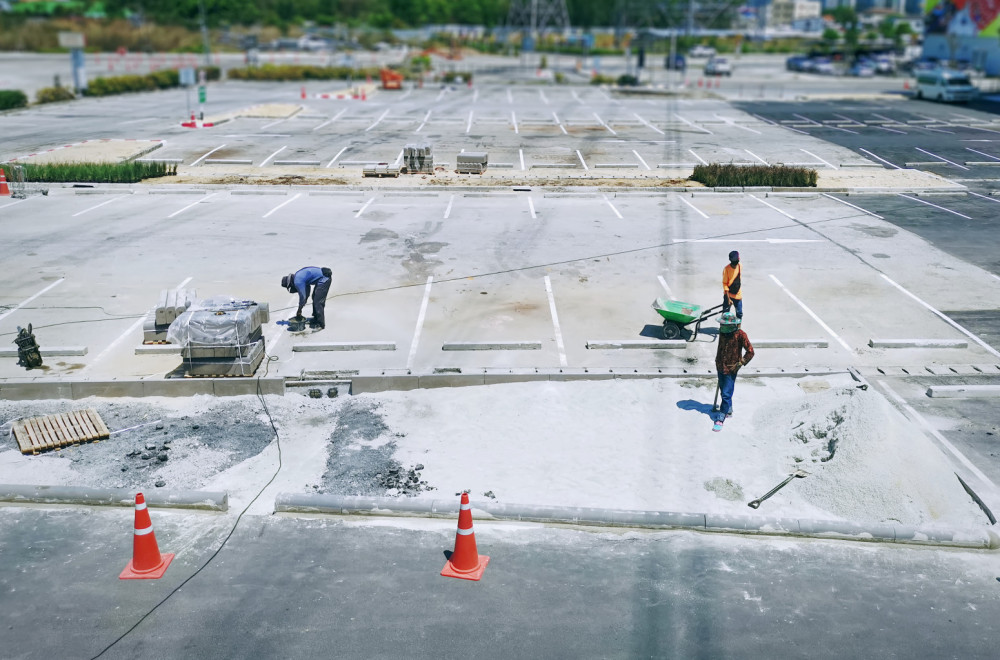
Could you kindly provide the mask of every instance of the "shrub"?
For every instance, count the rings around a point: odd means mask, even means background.
[[[64,163],[42,164],[22,164],[26,182],[76,182],[99,183],[135,183],[144,179],[175,175],[177,165],[172,163],[127,161],[119,163]]]
[[[590,84],[595,85],[609,84],[614,82],[614,78],[600,74],[596,74],[591,77]]]
[[[308,65],[281,65],[265,64],[259,67],[239,68],[228,69],[227,78],[241,80],[268,81],[331,80],[367,77],[378,78],[379,68],[370,68],[354,69],[347,67],[323,67]]]
[[[639,81],[637,77],[633,75],[627,74],[623,74],[617,78],[617,86],[639,86]]]
[[[36,100],[38,104],[48,103],[62,101],[71,100],[75,98],[73,91],[65,87],[58,86],[56,87],[49,87],[40,89],[36,94]]]
[[[28,105],[28,98],[24,93],[18,90],[0,90],[0,110],[4,110],[9,109],[25,107]]]
[[[701,183],[709,187],[758,187],[762,186],[783,187],[816,187],[817,172],[813,169],[780,165],[755,165],[745,166],[713,163],[708,165],[696,165],[690,179]]]

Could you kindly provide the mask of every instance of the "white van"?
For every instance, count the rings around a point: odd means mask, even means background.
[[[976,96],[978,90],[971,82],[968,73],[947,69],[936,69],[917,72],[916,98],[920,99],[925,98],[947,102],[967,102]]]

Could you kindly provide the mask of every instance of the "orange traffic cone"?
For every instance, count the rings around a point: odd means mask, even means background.
[[[9,196],[11,195],[6,179],[4,171],[1,167],[0,170],[0,196]]]
[[[484,555],[478,555],[472,521],[471,506],[469,501],[468,492],[463,492],[462,496],[454,551],[440,574],[444,576],[479,581],[489,561],[489,557]]]
[[[910,88],[909,81],[906,79],[904,79],[903,88],[905,90],[911,89]]]
[[[133,558],[120,575],[120,579],[158,579],[162,577],[174,557],[174,553],[160,555],[150,518],[143,495],[139,492],[135,499],[134,545]]]

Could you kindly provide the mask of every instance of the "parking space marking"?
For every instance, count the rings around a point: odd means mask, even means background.
[[[559,119],[556,113],[552,111],[552,115],[556,123],[559,127],[562,130],[563,134],[568,134],[568,133],[565,127]]]
[[[548,299],[553,325],[555,338],[561,366],[566,367],[568,365],[564,343],[557,312],[550,278],[547,274],[544,278],[545,287]]]
[[[434,276],[428,276],[425,287],[425,290],[417,320],[413,338],[406,364],[406,369],[412,369],[413,364],[418,346],[421,333],[425,318]]]
[[[535,219],[537,218],[535,209],[532,198],[528,197],[527,199],[531,218]]]
[[[603,195],[603,199],[612,210],[619,219],[623,219],[623,216],[613,204],[607,196],[608,195]]]
[[[632,151],[636,156],[640,162],[645,168],[647,170],[651,170],[651,168],[647,163],[636,150],[632,150]]]
[[[762,163],[766,165],[768,164],[767,161],[758,156],[748,149],[743,149],[754,158],[755,158]]]
[[[884,381],[878,380],[878,385],[910,415],[912,419],[918,422],[928,431],[974,475],[995,492],[997,489],[996,485],[967,458],[949,441],[939,432],[935,429],[914,409]]]
[[[883,158],[882,158],[867,150],[859,147],[859,151],[863,152],[874,158],[887,164],[896,169],[904,169],[900,167]]]
[[[751,113],[752,116],[761,120],[773,126],[781,126],[777,122],[757,114]]]
[[[821,195],[835,201],[848,206],[878,219],[883,220],[883,217],[879,215],[841,199],[834,197],[826,193],[821,193]]]
[[[703,127],[699,126],[675,113],[674,114],[675,117],[684,123],[690,126],[707,134],[713,134],[711,131]],[[658,131],[662,134],[664,132]]]
[[[94,206],[78,212],[72,215],[71,217],[76,217],[84,214],[113,202],[129,196],[130,195],[121,195],[123,196],[114,197]]]
[[[346,112],[346,108],[344,108],[336,115],[328,119],[328,120],[313,128],[312,131],[315,131],[333,122]]]
[[[519,134],[519,130],[516,118],[515,112],[511,111],[511,119],[515,133],[515,134]],[[524,169],[523,166],[522,164],[522,169]]]
[[[1000,161],[1000,158],[998,158],[989,154],[968,147],[964,147],[968,150],[986,157],[991,159],[993,160]]]
[[[334,157],[326,166],[328,168],[332,166],[337,159],[339,159],[342,154],[346,151],[348,147],[344,146]]]
[[[805,149],[800,148],[800,152],[801,151],[823,163],[829,167],[833,169],[839,169],[834,165],[815,154]]]
[[[701,164],[706,165],[708,165],[708,163],[694,152],[692,148],[687,150],[699,160]]]
[[[265,130],[273,126],[281,123],[287,120],[285,119],[280,119],[268,124],[261,127],[261,130]]]
[[[610,126],[603,121],[599,115],[595,112],[593,115],[601,125],[613,135],[617,136],[617,132],[613,130]]]
[[[958,212],[932,203],[924,200],[901,193],[898,193],[898,196],[911,200],[945,211],[963,218],[971,220],[971,217]]]
[[[714,117],[721,120],[728,125],[737,128],[760,135],[762,134],[761,132],[751,128],[743,126],[737,123],[732,119],[722,116],[717,113],[714,113]]]
[[[797,113],[793,113],[793,116],[798,118],[811,124],[815,126],[822,127],[822,124],[802,115]]]
[[[47,292],[65,280],[65,278],[61,278],[43,289],[4,313],[0,315],[0,321],[34,300]]]
[[[474,111],[470,111],[467,122],[466,133],[469,133],[472,127]]]
[[[674,299],[674,294],[668,285],[665,279],[662,275],[658,275],[657,278],[667,294],[670,299]]]
[[[519,149],[519,156],[520,160],[521,170],[524,171],[526,170],[525,165],[523,150],[524,149]]]
[[[417,133],[421,131],[426,124],[430,117],[433,111],[428,110],[422,122],[419,126],[414,132]]]
[[[367,200],[367,201],[356,214],[354,218],[359,218],[367,208],[371,205],[375,198],[374,196]]]
[[[996,203],[1000,203],[1000,200],[971,191],[967,191],[968,194],[985,199],[992,202]]]
[[[575,90],[572,90],[572,95],[575,100],[579,103],[581,104],[585,104],[584,102],[579,96]]]
[[[805,311],[831,336],[835,339],[847,350],[851,352],[852,350],[848,344],[842,339],[821,319],[807,306],[790,291],[772,274],[768,276],[795,302]]]
[[[175,212],[166,217],[170,219],[205,201],[219,193],[211,193],[208,195],[203,197]]]
[[[378,118],[375,122],[365,129],[366,133],[374,128],[389,114],[390,110],[386,109]]]
[[[513,104],[513,101],[511,89],[509,87],[506,89],[506,93],[507,99],[509,104]]]
[[[581,150],[576,150],[576,153],[585,171],[589,169],[580,151]]]
[[[8,208],[9,207],[29,200],[25,199],[21,199],[11,202],[11,203],[0,206],[0,209]]]
[[[455,196],[453,193],[449,198],[449,199],[443,218],[448,219],[450,215],[452,209],[453,203]]]
[[[293,202],[297,199],[302,196],[303,193],[298,193],[291,198],[283,202],[266,213],[262,218],[267,218],[280,209],[285,206]]]
[[[273,153],[260,163],[259,167],[263,167],[272,159],[287,148],[287,145],[282,147]]]
[[[642,123],[648,127],[661,135],[665,135],[665,132],[656,127],[651,124],[646,120],[636,113],[633,113],[636,118]]]
[[[549,101],[545,94],[543,90],[539,89],[538,92],[543,103],[547,105],[549,104]]]
[[[984,128],[976,126],[967,125],[962,127],[972,130],[977,130],[994,133],[1000,133],[1000,131]]]
[[[976,335],[969,331],[946,315],[941,312],[900,285],[883,273],[880,273],[881,277],[900,291],[914,300],[966,336],[971,339],[997,358],[1000,358],[1000,353],[982,340]]]
[[[282,339],[290,333],[285,332],[285,326],[276,323],[274,327],[266,338],[265,343],[265,347],[270,349],[269,355],[272,355],[277,344]],[[297,293],[287,300],[285,309],[290,309],[297,306],[298,298]],[[272,313],[280,310],[271,310]]]
[[[873,126],[873,128],[875,128],[889,132],[906,135],[907,133],[906,132],[882,126]]]
[[[193,162],[192,162],[190,166],[195,166],[203,160],[212,154],[226,146],[226,144],[222,144],[206,153],[202,156]]]
[[[95,365],[111,352],[122,342],[142,326],[148,314],[144,314],[134,323],[83,368],[80,373],[87,373]],[[189,276],[174,288],[179,289],[185,286],[193,278]]]
[[[683,195],[678,195],[678,199],[681,201],[697,213],[704,219],[708,219],[709,216],[696,207],[691,203],[686,200]]]
[[[948,131],[930,127],[924,126],[913,126],[916,128],[929,131],[934,132],[949,134],[954,134],[954,131]]]
[[[915,147],[915,149],[923,153],[939,159],[945,162],[960,168],[967,171],[971,168],[969,168],[958,164],[954,162],[943,157],[918,147]]]
[[[752,194],[747,195],[753,199],[767,206],[792,220],[797,220],[794,216],[775,206],[764,200],[759,198]]]

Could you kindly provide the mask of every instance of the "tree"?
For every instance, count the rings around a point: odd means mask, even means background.
[[[840,34],[837,30],[827,27],[823,32],[821,37],[823,41],[827,46],[829,48],[836,44],[840,38]]]

